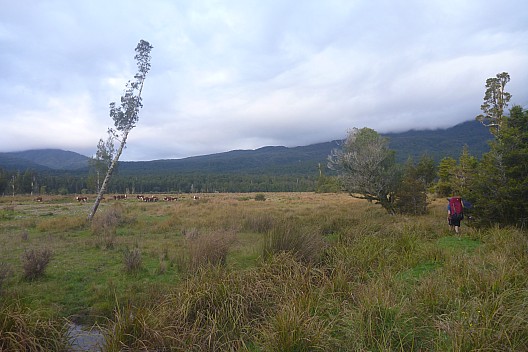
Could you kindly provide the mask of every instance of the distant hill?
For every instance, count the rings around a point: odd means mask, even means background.
[[[405,132],[384,134],[389,140],[389,144],[390,148],[397,151],[397,158],[400,162],[405,160],[410,156],[417,160],[422,154],[426,153],[438,162],[444,157],[450,156],[456,159],[460,156],[463,146],[467,145],[472,156],[479,157],[489,150],[488,141],[493,138],[488,128],[477,121],[473,120],[459,124],[453,127],[446,129],[424,130],[412,130]]]
[[[333,149],[339,148],[341,141],[334,141],[290,148],[281,146],[268,146],[253,150],[238,150],[208,155],[177,159],[159,160],[135,162],[120,162],[119,173],[124,176],[131,175],[145,175],[177,173],[227,174],[235,173],[248,174],[293,175],[314,175],[320,163],[325,168],[327,158]],[[463,146],[467,144],[472,155],[479,157],[489,149],[487,142],[492,137],[487,128],[476,121],[469,121],[447,129],[426,130],[384,134],[389,140],[389,147],[396,151],[398,161],[403,162],[410,156],[417,160],[426,153],[437,161],[446,156],[459,157]],[[43,149],[20,152],[0,153],[0,167],[9,170],[66,170],[86,173],[89,158],[74,152],[52,149]]]
[[[11,170],[13,165],[18,165],[17,169],[32,169],[39,170],[43,169],[62,170],[75,170],[87,168],[89,158],[83,155],[74,152],[55,149],[41,149],[37,150],[31,150],[18,152],[0,153],[0,167],[5,167]],[[5,159],[6,164],[3,163]]]
[[[264,147],[254,150],[238,150],[208,155],[192,157],[181,159],[157,160],[145,162],[120,162],[119,171],[121,175],[152,173],[167,173],[174,172],[189,173],[194,172],[219,174],[239,173],[256,174],[262,173],[275,175],[286,174],[296,175],[313,174],[319,162],[326,166],[326,159],[332,149],[338,147],[337,141],[333,141],[305,146],[289,148],[281,146],[272,146]]]
[[[49,168],[43,165],[38,164],[26,159],[20,158],[12,154],[14,153],[0,153],[0,168],[8,170],[23,170],[30,169],[38,171],[49,170]]]

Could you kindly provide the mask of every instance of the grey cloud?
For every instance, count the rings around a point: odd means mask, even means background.
[[[411,128],[443,128],[474,118],[479,112],[486,79],[502,71],[510,72],[512,80],[508,86],[515,104],[526,105],[528,70],[528,4],[520,0],[482,2],[478,1],[349,1],[343,0],[315,1],[180,1],[156,0],[145,3],[126,1],[35,2],[23,0],[4,4],[0,17],[0,119],[5,137],[0,140],[0,151],[55,147],[91,154],[112,123],[108,115],[108,103],[119,100],[125,84],[134,74],[133,50],[140,38],[153,43],[152,69],[146,80],[139,123],[131,134],[122,160],[144,160],[181,157],[272,145],[296,146],[343,138],[349,128],[367,126],[382,132],[401,131]]]

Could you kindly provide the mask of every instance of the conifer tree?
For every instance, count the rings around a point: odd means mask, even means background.
[[[519,106],[514,106],[510,111],[510,116],[505,118],[502,126],[496,136],[497,138],[490,144],[491,150],[484,155],[478,166],[469,194],[474,203],[474,213],[478,225],[489,226],[494,224],[505,225],[513,225],[525,228],[528,224],[528,111],[524,110]]]
[[[454,191],[454,179],[456,171],[457,164],[457,160],[451,157],[445,157],[440,161],[438,169],[438,181],[436,185],[436,194],[439,196],[447,196],[451,195]]]
[[[506,72],[502,72],[494,77],[486,79],[486,90],[483,104],[480,106],[483,113],[475,118],[486,126],[489,127],[492,134],[497,135],[503,124],[505,118],[504,114],[512,95],[505,90],[506,85],[510,80],[510,75]]]

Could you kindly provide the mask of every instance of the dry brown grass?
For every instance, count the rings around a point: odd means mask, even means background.
[[[53,250],[54,258],[44,280],[24,281],[18,273],[4,283],[6,297],[28,297],[28,302],[51,302],[50,307],[62,307],[72,302],[104,315],[109,319],[104,326],[108,350],[260,351],[264,350],[333,351],[462,351],[479,350],[520,351],[528,349],[527,297],[528,243],[526,233],[513,229],[472,230],[463,222],[461,237],[450,234],[445,219],[445,202],[441,199],[432,203],[429,214],[417,217],[390,216],[378,206],[354,199],[345,194],[323,194],[269,193],[264,201],[255,201],[254,194],[208,194],[197,202],[187,197],[171,203],[142,203],[131,200],[122,203],[125,220],[115,227],[117,240],[114,251],[94,247],[90,228],[57,225],[59,231],[49,227],[53,218],[76,217],[89,207],[64,202],[38,205],[5,203],[10,209],[0,221],[0,249],[6,262],[17,267],[23,250],[43,241]],[[123,249],[141,247],[142,268],[133,275],[123,275]],[[276,245],[263,256],[262,246],[274,238]],[[20,232],[28,231],[28,240],[22,242]],[[110,209],[109,201],[101,210]]]

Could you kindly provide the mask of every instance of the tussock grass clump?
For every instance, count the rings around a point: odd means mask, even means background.
[[[236,234],[231,231],[221,231],[201,232],[196,229],[183,231],[185,237],[186,247],[186,252],[180,253],[179,263],[180,269],[185,272],[195,272],[200,268],[204,266],[215,266],[220,265],[222,266],[226,264],[227,257],[229,250],[236,239]]]
[[[9,305],[0,305],[0,351],[26,351],[30,352],[37,351],[67,351],[67,344],[65,324],[59,320],[53,319],[46,319],[37,311],[23,308],[17,302]]]
[[[324,239],[319,232],[296,223],[296,221],[286,219],[276,223],[272,229],[265,236],[263,247],[263,256],[268,257],[275,254],[283,252],[288,252],[295,256],[298,260],[305,262],[315,263],[320,261],[326,246]]]
[[[29,240],[29,234],[27,230],[24,230],[20,235],[20,237],[21,241],[26,242]]]
[[[276,221],[276,217],[275,217],[267,212],[259,212],[245,215],[243,222],[243,230],[259,233],[266,233],[272,229]]]
[[[116,203],[99,213],[92,219],[91,227],[92,234],[98,236],[97,242],[97,246],[107,249],[111,249],[115,248],[117,242],[116,233],[118,226],[124,222],[123,205]]]
[[[91,223],[91,230],[93,234],[115,234],[117,228],[119,224],[123,222],[124,217],[123,212],[123,206],[118,203],[114,203],[111,207],[105,208],[104,211],[97,213],[93,219]]]
[[[25,251],[22,255],[21,259],[23,264],[24,278],[28,280],[32,280],[44,275],[44,272],[50,261],[52,256],[51,250],[47,249],[31,249]]]
[[[132,273],[137,272],[141,269],[142,263],[142,255],[140,249],[136,247],[131,250],[127,249],[125,249],[123,257],[124,259],[124,263],[125,271],[128,273]]]
[[[263,325],[259,330],[258,343],[262,350],[267,351],[297,351],[301,352],[318,351],[329,351],[334,350],[334,339],[332,335],[331,323],[327,320],[312,313],[307,307],[303,307],[293,302],[293,304],[284,305],[272,316]]]
[[[8,278],[12,276],[13,273],[11,268],[7,263],[1,262],[0,263],[0,297],[2,293],[2,288],[4,283]]]

